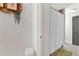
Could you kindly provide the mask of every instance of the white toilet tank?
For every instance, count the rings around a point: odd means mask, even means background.
[[[25,48],[25,56],[34,56],[34,49],[30,47],[29,48]]]

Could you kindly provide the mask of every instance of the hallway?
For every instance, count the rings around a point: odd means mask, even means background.
[[[79,46],[77,46],[66,43],[63,48],[58,49],[57,51],[50,55],[53,56],[79,56]]]
[[[74,45],[66,43],[64,46],[64,49],[68,51],[72,52],[72,56],[79,56],[79,46]]]

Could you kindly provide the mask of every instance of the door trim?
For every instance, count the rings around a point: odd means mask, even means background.
[[[42,34],[42,29],[41,31],[42,27],[42,23],[41,25],[42,21],[42,5],[39,3],[34,3],[33,6],[33,15],[32,19],[34,20],[32,20],[33,24],[32,22],[33,28],[31,29],[33,29],[32,33],[33,32],[32,34],[33,38],[33,44],[32,42],[34,50],[36,56],[41,56],[41,54],[42,56],[41,51],[42,53],[41,48],[42,50],[41,45],[41,40],[43,39],[40,38]]]

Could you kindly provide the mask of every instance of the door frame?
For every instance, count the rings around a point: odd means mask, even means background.
[[[41,20],[42,22],[42,8],[40,3],[34,3],[32,6],[33,11],[32,9],[33,12],[32,14],[33,14],[32,20],[33,18],[32,23],[33,27],[32,25],[33,29],[32,27],[33,31],[32,32],[33,40],[32,42],[33,46],[35,55],[38,56],[42,55],[41,52],[41,48],[42,50],[41,45],[41,38],[40,38],[42,33],[41,32],[42,26],[41,22],[42,24]]]
[[[48,34],[50,34],[49,25],[49,5],[47,2],[46,4],[40,3],[35,3],[31,6],[33,7],[32,10],[33,8],[32,12],[33,11],[32,15],[33,13],[32,22],[32,26],[33,24],[32,28],[33,26],[32,31],[33,29],[32,34],[33,38],[32,36],[33,40],[33,44],[32,42],[34,50],[36,56],[48,56],[49,54],[49,45],[50,39]]]

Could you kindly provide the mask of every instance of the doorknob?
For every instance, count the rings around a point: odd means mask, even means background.
[[[42,36],[40,36],[40,39],[42,39]]]

